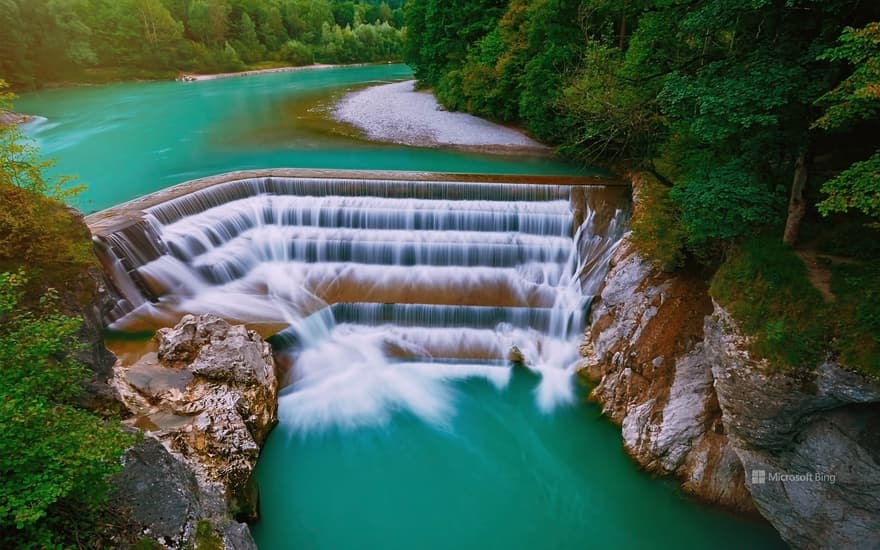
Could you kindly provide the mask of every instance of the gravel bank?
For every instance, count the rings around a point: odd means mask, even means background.
[[[337,120],[351,124],[373,140],[417,146],[446,146],[516,152],[547,152],[548,148],[520,132],[464,113],[444,111],[431,93],[414,91],[415,80],[376,86],[345,95],[334,110],[333,115]]]
[[[226,73],[208,74],[183,74],[177,80],[187,82],[211,80],[251,76],[263,74],[306,71],[309,70],[317,70],[344,67],[350,67],[365,66],[369,64],[362,63],[360,64],[316,64],[301,66],[293,66],[243,71]]]

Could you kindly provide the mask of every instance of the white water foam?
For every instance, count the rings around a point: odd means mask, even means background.
[[[286,326],[293,343],[283,362],[292,365],[289,384],[280,399],[282,421],[300,435],[387,424],[395,414],[404,412],[439,427],[447,427],[456,411],[454,381],[481,377],[502,391],[512,376],[508,355],[517,347],[527,367],[539,376],[534,396],[537,407],[547,413],[576,400],[572,377],[589,300],[597,291],[622,229],[622,213],[588,207],[582,225],[571,235],[574,208],[552,187],[543,199],[539,188],[485,184],[478,187],[449,187],[459,199],[442,198],[445,188],[415,187],[419,198],[388,196],[388,189],[378,187],[381,196],[335,196],[330,182],[325,196],[266,195],[242,196],[241,187],[233,193],[217,187],[163,206],[147,223],[157,239],[151,254],[116,235],[116,249],[125,251],[139,278],[161,296],[156,304],[145,300],[134,313],[168,323],[185,313],[212,313],[240,322]],[[525,200],[504,200],[507,192]]]

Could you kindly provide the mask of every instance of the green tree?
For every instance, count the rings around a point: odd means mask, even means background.
[[[137,0],[135,7],[142,24],[142,31],[143,43],[149,51],[149,56],[152,61],[164,66],[172,65],[174,49],[180,46],[183,35],[183,24],[174,20],[171,14],[162,4],[159,0]]]
[[[270,6],[269,8],[262,12],[259,21],[258,29],[262,43],[266,46],[269,51],[277,51],[281,46],[290,37],[297,38],[298,35],[293,34],[293,29],[289,36],[283,20],[280,10],[274,6]]]
[[[222,70],[231,71],[238,71],[242,69],[244,65],[235,48],[228,42],[226,42],[223,49],[218,56],[218,62]]]
[[[222,48],[227,38],[229,19],[229,6],[221,0],[194,0],[189,9],[187,33],[210,48]]]
[[[30,87],[35,83],[34,67],[28,54],[28,45],[31,39],[28,34],[18,2],[14,0],[0,0],[0,28],[4,28],[4,32],[0,33],[0,72],[13,86]]]
[[[335,23],[341,27],[347,26],[352,27],[355,25],[355,6],[354,2],[348,1],[343,2],[334,2],[332,5],[332,11]]]
[[[460,67],[465,59],[471,45],[492,31],[507,6],[507,2],[500,0],[424,0],[423,2],[415,1],[410,5],[407,20],[409,28],[408,36],[411,41],[405,52],[407,61],[413,68],[418,79],[428,86],[436,86],[447,73]]]
[[[280,52],[280,58],[294,66],[299,66],[308,65],[314,63],[314,55],[311,49],[306,45],[295,40],[291,40],[284,44]]]
[[[247,13],[243,12],[240,19],[238,31],[238,50],[243,60],[248,63],[253,63],[263,58],[265,53],[265,49],[259,40],[257,33],[256,26],[251,18]]]
[[[838,85],[818,100],[819,104],[827,106],[824,113],[813,126],[826,130],[836,130],[849,129],[865,120],[878,120],[880,113],[880,22],[873,22],[860,29],[846,28],[841,35],[838,45],[827,50],[819,58],[828,61],[849,63],[853,68],[851,73]],[[821,191],[828,196],[817,206],[824,215],[834,212],[846,212],[853,209],[874,217],[880,217],[880,147],[868,159],[857,162],[837,176],[824,183]]]

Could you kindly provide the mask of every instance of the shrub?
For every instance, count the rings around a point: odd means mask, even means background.
[[[294,40],[290,40],[283,45],[280,52],[282,59],[289,62],[293,65],[298,66],[309,65],[314,63],[314,55],[312,49],[307,45],[301,42]]]
[[[836,337],[834,343],[834,348],[844,363],[880,380],[880,259],[873,260],[856,263],[842,263],[832,264],[832,292],[836,295],[835,309]]]
[[[68,279],[73,272],[80,271],[93,261],[89,236],[84,227],[61,202],[74,196],[82,187],[70,186],[70,178],[46,179],[43,174],[53,163],[40,159],[37,147],[24,139],[18,127],[0,124],[0,271],[13,269],[22,264],[35,267],[40,273],[33,274],[50,286]],[[0,110],[10,108],[12,95],[2,93],[4,84],[0,80]]]
[[[665,271],[670,272],[682,267],[685,257],[684,247],[686,236],[680,221],[680,213],[669,195],[669,188],[662,185],[654,177],[642,173],[638,190],[636,211],[631,222],[633,240],[645,257],[654,262]]]
[[[49,547],[87,544],[99,535],[98,518],[108,490],[108,476],[120,468],[119,456],[130,441],[116,422],[107,422],[95,413],[77,406],[76,402],[90,373],[86,368],[72,360],[70,354],[75,347],[75,333],[80,324],[77,319],[55,313],[56,300],[52,292],[47,292],[37,306],[29,310],[22,308],[20,302],[27,279],[24,272],[0,274],[0,393],[0,402],[0,494],[0,539],[5,547]]]

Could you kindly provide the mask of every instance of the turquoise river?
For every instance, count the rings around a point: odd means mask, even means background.
[[[258,465],[262,520],[251,529],[260,549],[520,549],[781,548],[783,544],[768,525],[701,505],[680,492],[673,481],[657,479],[639,470],[623,451],[619,429],[602,417],[597,406],[584,400],[588,388],[574,384],[576,398],[547,407],[540,397],[541,377],[523,368],[503,375],[442,377],[428,381],[388,367],[351,368],[352,357],[369,355],[356,338],[374,338],[352,333],[350,341],[321,356],[321,346],[311,351],[326,368],[343,373],[313,399],[314,388],[306,387],[301,399],[296,384],[283,392],[279,407],[280,422],[270,436]],[[88,187],[75,204],[86,212],[99,210],[182,181],[239,169],[284,167],[561,175],[590,172],[549,158],[481,154],[377,144],[360,139],[352,129],[329,121],[326,112],[345,90],[412,77],[404,65],[379,65],[291,72],[190,83],[154,82],[49,90],[22,95],[16,110],[40,117],[24,128],[46,155],[57,159],[55,173],[76,175]],[[347,275],[353,281],[364,272]]]

